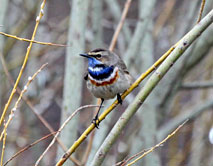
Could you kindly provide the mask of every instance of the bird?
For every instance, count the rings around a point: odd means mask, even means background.
[[[101,103],[99,107],[98,111],[95,117],[92,122],[93,124],[94,122],[95,127],[98,128],[99,122],[98,116],[104,100],[113,99],[116,95],[119,104],[123,104],[122,103],[121,93],[128,89],[133,82],[133,78],[128,71],[126,66],[124,62],[121,58],[120,56],[113,52],[106,49],[100,48],[98,48],[93,50],[86,53],[81,54],[79,55],[88,59],[88,67],[85,75],[84,78],[86,81],[87,87],[92,94],[97,98],[101,98]]]

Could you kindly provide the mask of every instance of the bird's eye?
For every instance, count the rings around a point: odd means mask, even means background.
[[[96,57],[99,58],[101,57],[101,54],[96,54]]]

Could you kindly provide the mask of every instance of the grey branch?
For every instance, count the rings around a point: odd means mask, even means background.
[[[182,84],[180,88],[180,89],[184,90],[197,89],[212,88],[213,88],[213,80],[209,81],[197,82],[186,83]]]
[[[152,75],[146,83],[145,85],[140,91],[133,102],[128,107],[119,119],[97,152],[93,160],[91,165],[93,166],[97,166],[101,165],[106,155],[109,151],[112,146],[119,136],[128,122],[136,112],[141,105],[142,105],[145,100],[163,77],[173,65],[176,61],[185,51],[201,34],[213,21],[213,10],[211,10],[207,16],[203,19],[202,19],[200,23],[195,26],[194,27],[189,33],[185,35],[179,43],[179,44],[175,49],[169,56],[159,67]]]
[[[167,134],[177,127],[180,124],[185,120],[187,119],[191,119],[196,117],[204,111],[212,107],[213,107],[213,99],[202,104],[195,105],[194,107],[189,110],[185,111],[168,122],[159,129],[157,135],[157,140],[160,140],[167,136]]]

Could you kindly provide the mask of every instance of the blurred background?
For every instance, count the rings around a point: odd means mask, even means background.
[[[62,123],[80,106],[88,104],[95,104],[96,100],[88,91],[83,77],[86,70],[87,62],[78,55],[99,47],[108,49],[113,35],[121,17],[125,4],[125,0],[107,0],[103,1],[97,0],[86,1],[78,0],[47,0],[44,10],[44,14],[38,28],[35,40],[67,45],[67,47],[33,44],[28,63],[19,84],[21,90],[27,82],[28,77],[33,75],[43,63],[48,63],[47,67],[42,71],[32,83],[25,96],[25,101],[22,101],[17,110],[7,132],[7,137],[4,162],[11,158],[13,154],[30,144],[53,131],[57,130]],[[137,165],[152,166],[213,166],[213,48],[213,26],[211,25],[171,68],[128,124],[105,159],[103,165],[110,166],[116,163],[158,143],[170,133],[185,120],[189,119],[186,125],[174,136],[162,146],[138,162]],[[128,69],[135,79],[149,67],[164,53],[190,30],[196,24],[199,14],[201,0],[149,0],[133,0],[131,4],[123,27],[120,34],[114,51],[124,59]],[[37,16],[40,10],[41,0],[0,0],[0,31],[25,38],[30,39],[34,28]],[[0,111],[3,111],[4,106],[7,101],[13,87],[12,80],[16,80],[25,56],[29,43],[0,35],[0,54],[1,58],[0,69]],[[119,117],[133,100],[142,85],[125,99],[122,106],[118,106],[100,125],[100,129],[93,132],[77,150],[73,156],[79,164],[89,166],[97,150]],[[63,154],[62,146],[69,148],[91,122],[94,116],[94,108],[89,108],[81,111],[70,121],[61,134],[60,139],[61,145],[57,141],[42,160],[40,165],[53,166]],[[25,166],[33,165],[53,138],[49,137],[19,155],[7,165],[14,166]],[[207,0],[204,8],[203,17],[213,8],[213,0]],[[19,95],[17,92],[8,110],[12,108]],[[105,108],[114,101],[104,102]],[[64,165],[77,165],[70,161]],[[89,151],[88,145],[92,145]],[[5,72],[6,67],[9,73]]]

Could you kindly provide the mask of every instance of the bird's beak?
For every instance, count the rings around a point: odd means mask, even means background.
[[[86,53],[82,54],[79,55],[87,58],[90,58],[90,56]]]

